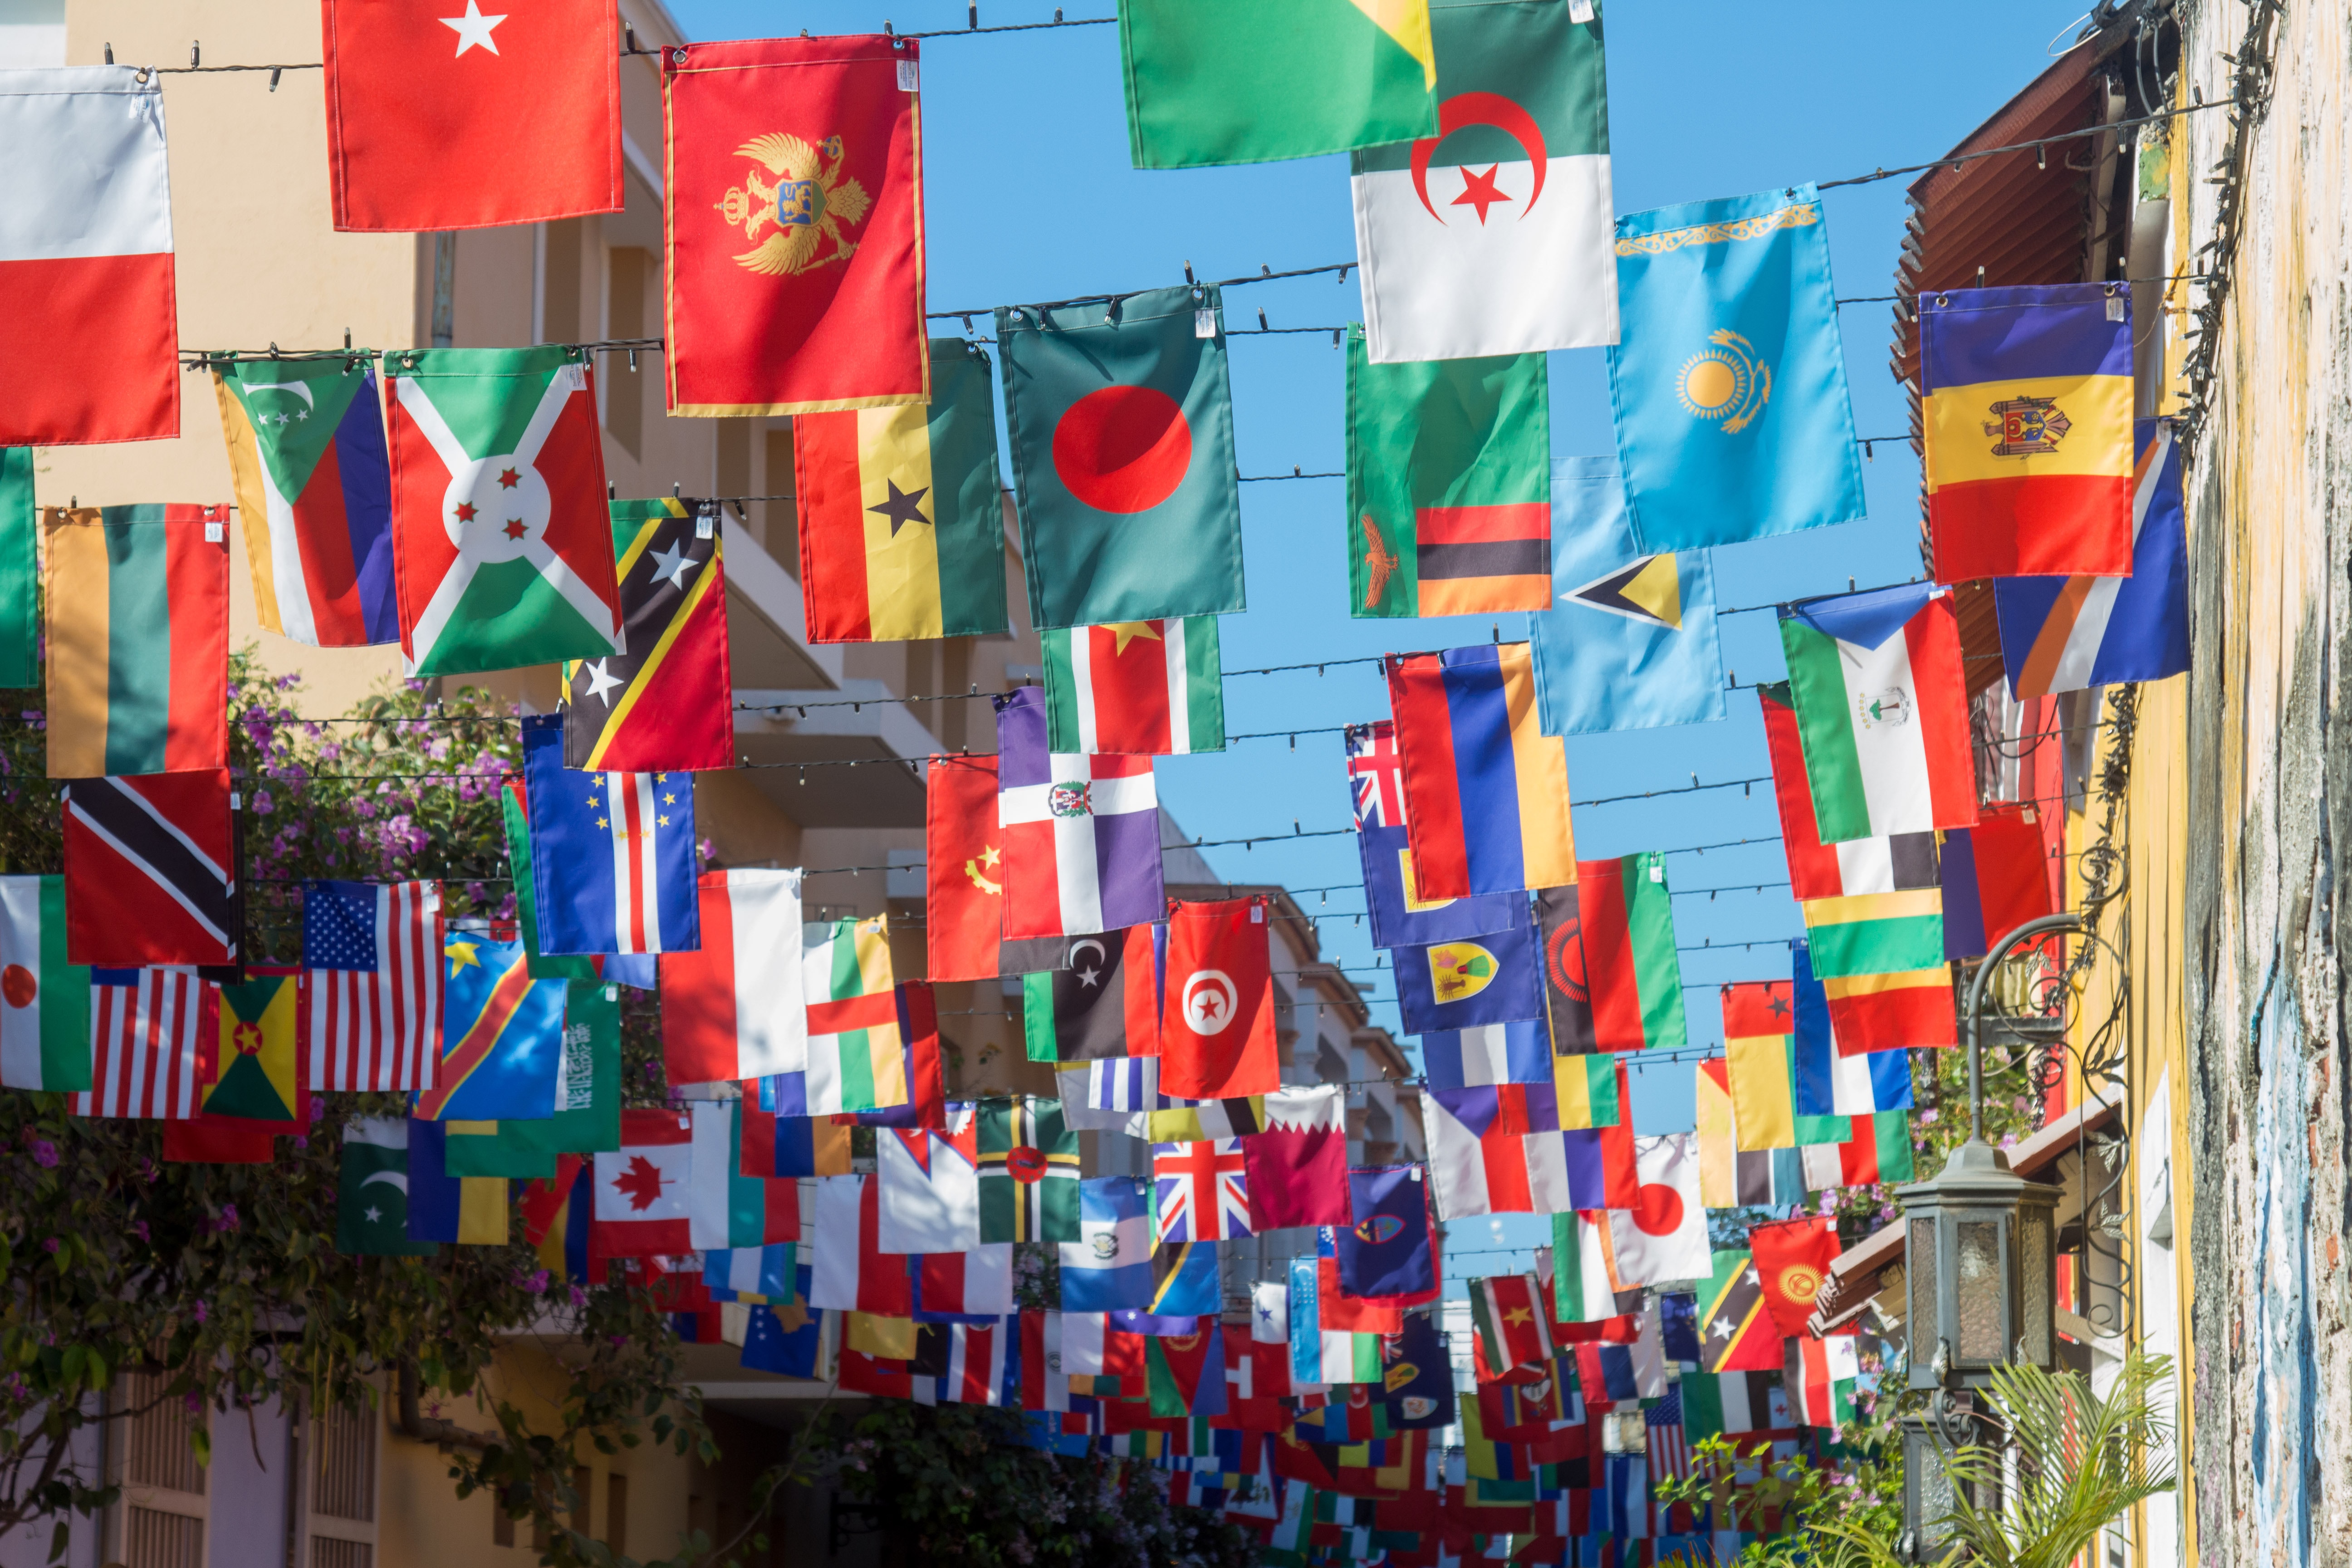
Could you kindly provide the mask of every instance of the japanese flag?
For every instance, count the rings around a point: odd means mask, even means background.
[[[1627,1287],[1711,1278],[1712,1268],[1704,1208],[1700,1199],[1698,1162],[1694,1133],[1633,1139],[1639,1184],[1637,1206],[1630,1210],[1610,1209],[1611,1237],[1620,1280]]]

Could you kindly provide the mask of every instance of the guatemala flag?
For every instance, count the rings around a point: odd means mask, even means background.
[[[692,775],[685,773],[599,773],[564,769],[562,715],[530,716],[524,720],[525,785],[541,950],[548,954],[634,954],[700,951]]]

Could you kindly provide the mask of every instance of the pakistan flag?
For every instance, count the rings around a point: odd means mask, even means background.
[[[345,1255],[432,1256],[438,1250],[435,1242],[411,1242],[408,1236],[408,1124],[405,1118],[356,1119],[344,1127],[337,1210],[336,1248]]]

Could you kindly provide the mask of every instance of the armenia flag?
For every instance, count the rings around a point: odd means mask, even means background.
[[[362,353],[351,358],[217,362],[212,366],[260,624],[266,628],[309,646],[342,647],[393,643],[399,634],[392,552],[390,482],[385,436],[372,356]]]
[[[929,339],[930,402],[803,414],[793,423],[793,464],[809,637],[814,642],[895,640],[984,635],[1006,631],[1004,521],[998,479],[994,408],[987,352],[962,338]]]
[[[1542,609],[1549,601],[1552,538],[1548,376],[1542,353],[1375,365],[1367,357],[1361,327],[1349,328],[1347,365],[1349,611],[1354,617],[1429,616]]]
[[[1561,740],[1540,733],[1529,645],[1515,643],[1390,658],[1387,668],[1417,881],[1423,898],[1449,898],[1570,884],[1577,880],[1564,748]]]
[[[1218,289],[1167,289],[1070,306],[999,308],[996,324],[1032,620],[1041,629],[1240,612],[1245,607],[1230,389]]]
[[[475,932],[450,932],[446,941],[441,1056],[435,1087],[419,1094],[414,1115],[424,1121],[549,1119],[556,1110],[563,1065],[563,1030],[567,982],[531,979],[521,942],[496,942]]]
[[[227,761],[228,581],[226,508],[175,504],[44,510],[47,771],[52,779],[219,769]]]
[[[678,771],[730,769],[733,726],[725,588],[718,502],[659,499],[610,502],[625,651],[563,665],[563,766],[586,770]]]
[[[1817,189],[1808,186],[1676,205],[1617,219],[1615,247],[1622,338],[1608,352],[1612,408],[1633,531],[1643,550],[1690,550],[1860,520],[1866,510],[1832,279],[1823,206]]]
[[[1918,298],[1925,486],[1937,580],[1947,583],[2020,575],[2126,575],[2133,570],[2134,367],[2130,292],[2122,283],[2080,283],[1923,292]]]

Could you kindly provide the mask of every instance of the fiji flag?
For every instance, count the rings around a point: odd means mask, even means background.
[[[563,767],[563,717],[554,713],[523,720],[527,804],[541,951],[550,954],[631,954],[700,951],[692,778],[685,773],[589,773]]]
[[[562,1037],[568,981],[530,979],[522,942],[499,942],[473,933],[451,932],[444,947],[445,990],[440,1058],[435,1088],[419,1095],[414,1115],[422,1120],[545,1120],[554,1116],[563,1054]]]

